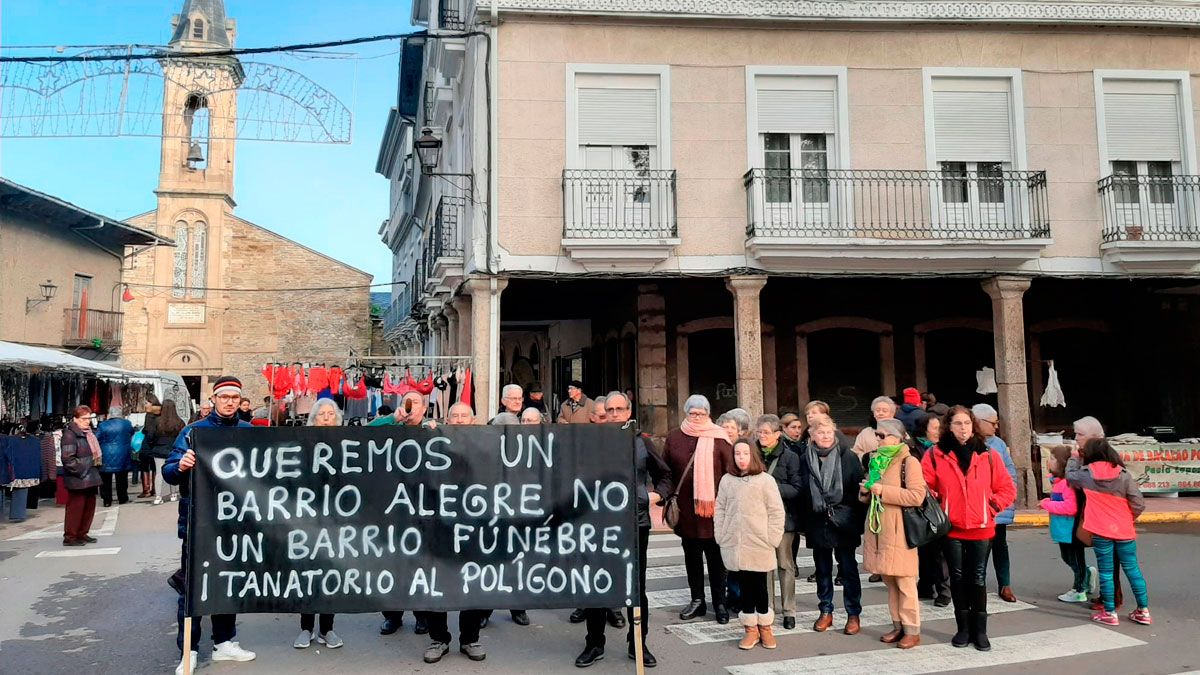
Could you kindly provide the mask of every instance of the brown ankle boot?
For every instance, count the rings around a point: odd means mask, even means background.
[[[773,625],[761,625],[758,627],[759,631],[759,638],[762,646],[767,649],[776,649],[778,644],[774,635],[773,634]]]
[[[745,628],[745,634],[739,643],[739,649],[744,650],[751,650],[760,643],[760,630],[758,626],[753,626],[747,625]]]
[[[892,644],[900,641],[904,634],[902,628],[894,628],[892,631],[881,636],[880,641],[886,644]]]
[[[898,648],[903,649],[910,649],[920,645],[921,643],[920,635],[911,635],[905,634],[899,641],[897,644]]]

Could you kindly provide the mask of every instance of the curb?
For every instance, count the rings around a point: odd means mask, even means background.
[[[1139,524],[1150,524],[1200,522],[1200,511],[1176,511],[1172,512],[1152,512],[1144,513],[1135,521]],[[1044,513],[1020,513],[1015,516],[1014,527],[1047,527],[1049,523],[1049,515]]]

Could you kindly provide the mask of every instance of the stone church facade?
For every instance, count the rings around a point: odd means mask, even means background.
[[[194,399],[210,394],[212,381],[224,373],[241,377],[252,401],[268,393],[261,369],[266,362],[341,361],[351,354],[369,354],[371,330],[369,287],[372,276],[234,215],[233,182],[236,150],[237,90],[242,78],[242,65],[233,58],[164,61],[165,81],[162,151],[156,209],[129,219],[131,223],[175,241],[177,246],[149,248],[128,257],[122,278],[135,298],[126,304],[121,358],[124,368],[166,370],[183,376]],[[185,0],[181,14],[175,18],[170,48],[180,53],[233,47],[236,23],[226,18],[222,0]]]

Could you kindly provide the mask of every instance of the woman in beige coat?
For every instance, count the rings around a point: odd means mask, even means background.
[[[738,647],[746,651],[761,643],[766,649],[775,649],[777,645],[773,632],[774,619],[767,582],[767,573],[777,568],[776,549],[782,540],[785,523],[785,511],[776,480],[766,472],[760,454],[745,441],[738,441],[733,448],[734,471],[721,478],[714,516],[715,542],[720,546],[722,559],[727,570],[736,577],[741,589],[741,620],[746,632]]]
[[[920,462],[912,456],[903,441],[905,433],[903,424],[897,420],[878,421],[876,432],[880,447],[869,456],[868,476],[860,492],[860,499],[870,504],[867,529],[864,539],[864,568],[869,572],[881,575],[888,591],[888,604],[894,629],[880,638],[883,642],[907,649],[920,645],[920,627],[919,604],[916,584],[919,571],[918,549],[908,547],[904,528],[902,508],[919,506],[925,500],[926,488]]]

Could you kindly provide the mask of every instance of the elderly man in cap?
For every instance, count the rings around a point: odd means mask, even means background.
[[[573,380],[568,384],[567,399],[562,403],[557,420],[558,423],[590,423],[593,406],[593,402],[584,395],[582,382],[578,380]]]
[[[998,596],[1006,602],[1016,602],[1016,598],[1011,586],[1011,567],[1006,535],[1007,526],[1013,524],[1015,517],[1015,504],[995,515],[995,534],[992,544],[991,552],[998,585]],[[971,411],[977,419],[979,430],[989,448],[995,451],[1003,458],[1006,469],[1015,486],[1017,483],[1017,472],[1006,443],[997,435],[999,422],[998,413],[994,407],[984,402],[972,407]]]
[[[184,427],[175,441],[173,449],[162,468],[162,478],[166,483],[180,486],[177,532],[182,541],[182,567],[186,570],[187,550],[187,526],[191,505],[189,473],[196,465],[197,459],[192,443],[192,430],[203,428],[228,429],[251,426],[236,415],[242,396],[242,385],[238,377],[222,376],[215,382],[212,399],[215,407],[208,416]],[[236,614],[211,616],[213,639],[212,660],[243,662],[255,660],[256,654],[245,649],[236,641]],[[190,667],[186,673],[182,657],[175,675],[190,675],[195,671],[201,634],[201,620],[196,619],[191,632]],[[182,655],[184,648],[184,594],[178,597],[177,618],[177,643]]]

